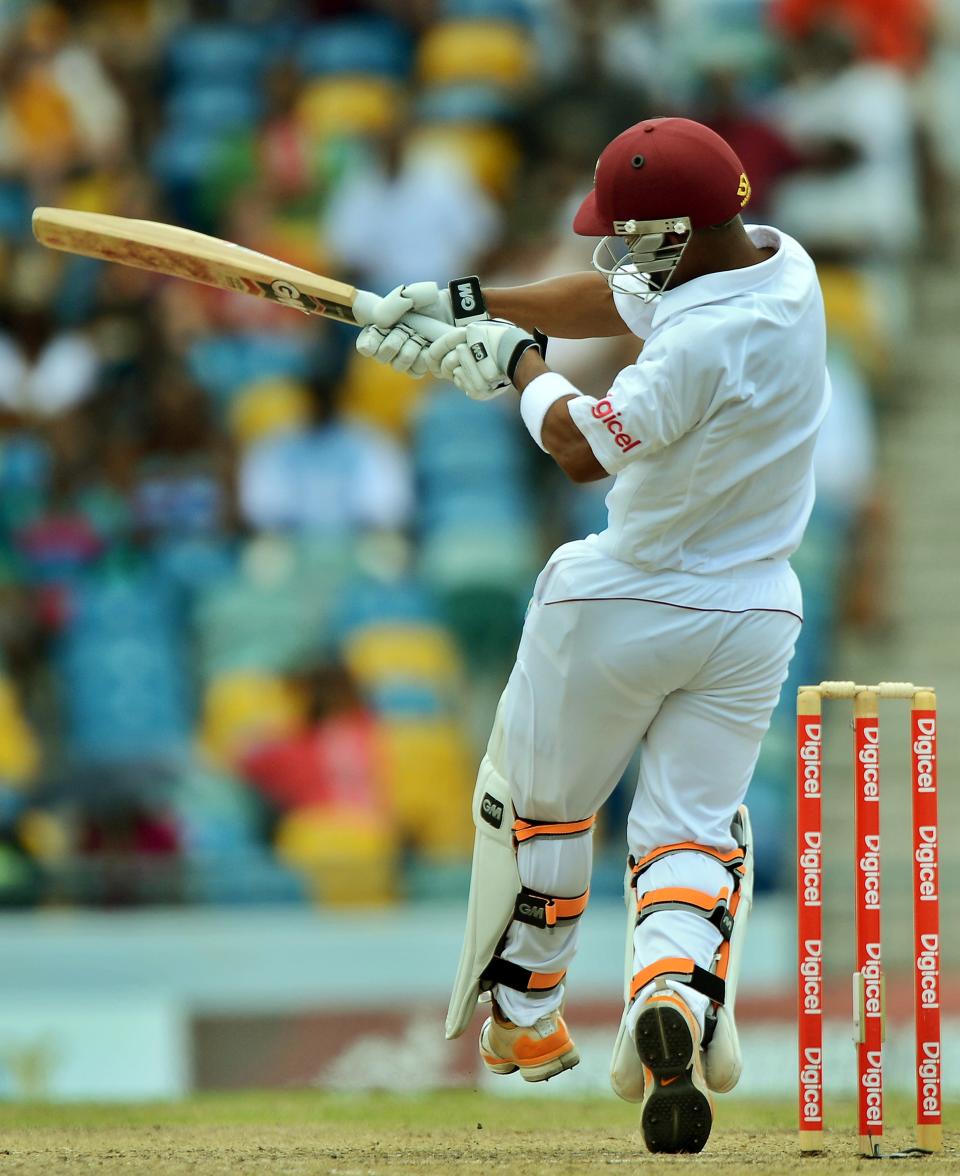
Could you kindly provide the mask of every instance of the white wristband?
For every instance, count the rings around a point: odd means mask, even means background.
[[[522,392],[520,400],[520,412],[525,425],[531,436],[541,449],[547,452],[541,438],[543,422],[548,410],[556,401],[571,395],[581,396],[581,392],[564,377],[554,372],[546,372],[533,379]]]

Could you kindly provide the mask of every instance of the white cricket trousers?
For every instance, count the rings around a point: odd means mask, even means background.
[[[489,751],[497,771],[508,781],[517,816],[532,820],[574,821],[595,814],[612,793],[639,744],[639,775],[627,826],[627,849],[637,859],[663,845],[692,841],[726,851],[734,847],[729,824],[745,795],[800,629],[798,586],[786,561],[720,577],[652,576],[605,555],[585,541],[560,548],[539,576],[520,642],[516,663],[503,694]],[[591,835],[555,839],[533,838],[517,847],[522,884],[545,896],[576,896],[589,887],[592,863]],[[721,939],[715,927],[695,913],[669,910],[650,915],[634,933],[634,973],[664,957],[685,957],[708,969]],[[508,932],[503,957],[535,972],[557,973],[569,967],[577,948],[578,922],[542,929],[514,921]],[[643,876],[644,890],[681,885],[715,894],[731,880],[722,864],[707,855],[685,852],[656,861]],[[517,1024],[530,1024],[563,1001],[564,985],[545,993],[522,993],[498,984],[494,994],[504,1014]],[[697,992],[671,981],[702,1020],[708,1001]]]

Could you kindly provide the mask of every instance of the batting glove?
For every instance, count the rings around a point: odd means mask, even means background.
[[[365,327],[360,333],[356,341],[356,348],[359,354],[390,366],[397,372],[406,374],[414,378],[421,378],[429,370],[426,356],[429,343],[402,323],[390,330],[384,330],[372,325]]]
[[[455,326],[465,326],[471,322],[489,319],[479,280],[475,275],[452,280],[442,292],[435,282],[421,282],[398,286],[366,311],[371,316],[364,320],[385,330],[398,324],[405,314],[412,311],[422,314],[426,317]]]
[[[492,320],[451,331],[432,344],[427,353],[427,363],[433,373],[452,381],[471,399],[486,400],[499,395],[511,386],[517,366],[523,354],[532,346],[544,357],[548,338],[539,331],[530,332],[509,322]]]
[[[355,345],[360,354],[391,366],[395,370],[420,379],[430,369],[437,376],[439,372],[431,368],[426,357],[428,343],[404,325],[402,319],[410,311],[452,326],[463,326],[471,321],[489,319],[478,277],[470,276],[453,280],[443,292],[435,282],[423,282],[401,285],[382,298],[368,292],[359,292],[353,307],[357,321],[365,325]]]

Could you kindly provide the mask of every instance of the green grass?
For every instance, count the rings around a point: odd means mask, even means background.
[[[388,1094],[319,1093],[308,1090],[283,1091],[254,1090],[250,1091],[199,1094],[182,1101],[140,1104],[34,1103],[0,1103],[0,1132],[24,1129],[142,1128],[157,1125],[184,1127],[199,1124],[229,1126],[272,1124],[309,1127],[318,1124],[349,1127],[375,1123],[385,1130],[475,1127],[474,1119],[485,1117],[490,1126],[507,1129],[529,1119],[553,1128],[570,1125],[572,1112],[579,1127],[631,1126],[636,1118],[636,1108],[612,1098],[571,1099],[563,1096],[524,1097],[521,1101],[463,1090],[447,1090],[407,1096]],[[735,1111],[738,1125],[748,1121],[769,1127],[788,1124],[792,1109],[777,1103],[743,1103],[728,1099],[723,1101],[724,1113]]]
[[[573,1099],[552,1095],[514,1100],[461,1090],[410,1096],[258,1091],[201,1095],[178,1103],[139,1105],[0,1105],[0,1171],[24,1174],[53,1172],[190,1174],[197,1176],[232,1173],[351,1176],[383,1176],[416,1172],[431,1176],[457,1171],[500,1176],[562,1176],[607,1172],[622,1166],[754,1173],[758,1176],[798,1171],[837,1174],[864,1170],[856,1155],[853,1106],[831,1107],[826,1155],[801,1159],[797,1146],[793,1105],[721,1099],[714,1133],[702,1157],[649,1157],[637,1131],[638,1110],[615,1099]],[[960,1115],[951,1107],[947,1122],[947,1149],[943,1155],[898,1161],[897,1172],[957,1171],[960,1166]],[[888,1110],[888,1148],[910,1146],[910,1104],[890,1099]]]

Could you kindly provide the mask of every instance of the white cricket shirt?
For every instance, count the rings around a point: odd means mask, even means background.
[[[814,265],[799,243],[769,226],[751,226],[747,230],[755,246],[776,248],[775,254],[754,266],[702,276],[664,293],[652,306],[628,294],[616,293],[616,305],[625,323],[646,343],[636,362],[622,371],[603,400],[581,395],[568,402],[569,412],[602,466],[617,476],[607,499],[609,527],[590,542],[612,558],[651,573],[689,573],[693,577],[773,571],[770,560],[783,564],[799,543],[814,502],[813,453],[817,432],[829,405],[824,310]],[[549,373],[538,380],[564,379]]]

